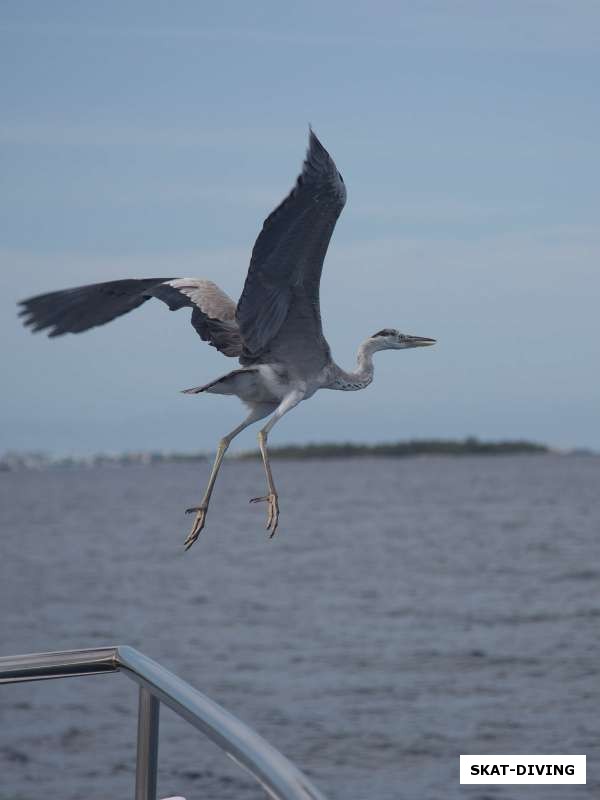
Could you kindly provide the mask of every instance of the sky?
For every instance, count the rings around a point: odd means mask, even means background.
[[[0,450],[42,450],[59,455],[140,450],[207,451],[246,414],[236,398],[181,395],[178,390],[204,383],[236,366],[197,338],[184,311],[172,313],[157,301],[90,333],[51,340],[24,330],[16,315],[16,300],[46,291],[125,277],[196,276],[212,279],[235,298],[241,292],[254,240],[265,217],[292,187],[304,156],[309,122],[333,156],[347,184],[348,202],[334,233],[323,271],[321,304],[326,334],[338,364],[351,368],[359,342],[385,326],[438,339],[436,347],[377,354],[375,382],[362,393],[320,392],[278,424],[271,442],[374,441],[437,437],[529,438],[560,447],[600,447],[600,372],[598,365],[600,274],[600,197],[598,76],[600,72],[600,5],[590,0],[532,0],[417,2],[183,2],[4,2],[0,7],[0,155],[3,175],[0,196],[0,358],[2,366]],[[255,446],[255,428],[238,439],[241,450]]]

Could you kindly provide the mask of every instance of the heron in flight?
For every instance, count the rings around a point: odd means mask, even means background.
[[[196,541],[205,524],[209,502],[224,455],[235,436],[255,422],[270,417],[257,436],[266,475],[268,493],[249,502],[265,501],[268,505],[266,527],[272,538],[278,526],[279,514],[278,498],[266,444],[271,429],[283,416],[321,389],[354,391],[366,388],[374,378],[373,353],[383,350],[397,350],[434,345],[434,339],[405,334],[387,327],[368,337],[358,348],[356,370],[345,371],[334,362],[320,322],[319,288],[323,262],[335,224],[346,202],[346,188],[333,160],[311,129],[307,154],[301,172],[292,191],[266,219],[252,251],[249,269],[238,304],[213,282],[198,278],[153,278],[110,281],[48,293],[21,301],[23,321],[35,331],[49,329],[49,337],[81,332],[110,321],[134,309],[153,297],[165,302],[171,311],[191,307],[191,323],[200,337],[227,357],[239,359],[240,367],[202,386],[185,390],[186,394],[208,393],[237,396],[250,411],[244,420],[220,440],[206,490],[198,506],[186,510],[196,515],[185,544],[186,551]]]

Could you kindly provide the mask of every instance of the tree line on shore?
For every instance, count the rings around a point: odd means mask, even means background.
[[[482,441],[472,436],[461,440],[431,439],[410,440],[387,443],[370,444],[344,443],[312,443],[304,445],[269,446],[269,453],[273,457],[296,459],[311,458],[368,457],[382,456],[387,457],[401,457],[427,455],[447,455],[451,456],[470,455],[502,455],[547,453],[551,450],[545,445],[525,440]],[[241,454],[241,458],[254,458],[254,451]]]

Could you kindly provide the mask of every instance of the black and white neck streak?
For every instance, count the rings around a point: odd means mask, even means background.
[[[364,342],[360,346],[357,353],[357,366],[356,370],[348,372],[336,366],[335,373],[333,377],[333,381],[329,384],[328,388],[336,390],[347,391],[357,391],[365,388],[372,382],[374,375],[374,370],[373,353],[382,348],[371,337]]]
[[[360,346],[357,353],[357,367],[355,371],[348,372],[335,365],[333,378],[326,388],[344,391],[357,391],[365,388],[373,381],[374,369],[373,354],[379,350],[398,349],[405,349],[433,344],[436,340],[403,334],[394,329],[384,329],[365,340]]]

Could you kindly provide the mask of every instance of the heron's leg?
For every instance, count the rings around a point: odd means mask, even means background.
[[[267,441],[269,432],[282,416],[292,409],[303,399],[304,395],[300,392],[293,392],[285,398],[276,409],[273,415],[266,425],[261,429],[258,435],[259,446],[265,470],[269,494],[263,497],[252,498],[250,502],[266,501],[268,505],[268,511],[266,527],[270,532],[270,537],[273,537],[277,529],[279,516],[278,497],[273,478],[267,446]]]
[[[197,513],[191,531],[183,544],[187,551],[197,539],[204,526],[208,507],[217,476],[225,454],[232,440],[248,426],[268,415],[273,409],[272,405],[261,405],[254,408],[243,422],[222,438],[219,443],[216,455],[211,471],[207,487],[199,506],[186,509],[186,513]]]

